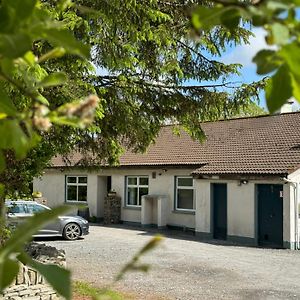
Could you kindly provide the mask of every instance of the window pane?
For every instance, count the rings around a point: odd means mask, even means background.
[[[148,188],[140,188],[139,191],[139,205],[141,205],[141,197],[145,195],[148,195]]]
[[[178,189],[177,192],[177,208],[182,209],[193,209],[193,190],[191,189]]]
[[[130,205],[137,205],[137,190],[139,190],[135,187],[128,187],[127,198],[127,204]]]
[[[143,177],[139,178],[139,185],[143,185],[148,186],[148,177]]]
[[[12,204],[12,206],[8,207],[8,213],[14,213],[12,214],[21,213],[25,213],[25,206],[20,204],[16,205],[18,204]]]
[[[39,205],[31,204],[27,204],[27,208],[29,213],[34,213],[41,212],[47,210],[45,207]]]
[[[78,201],[87,201],[87,186],[78,186]]]
[[[128,185],[137,185],[137,177],[128,177]]]
[[[67,182],[70,183],[76,183],[76,179],[78,178],[75,177],[67,177]]]
[[[178,178],[178,186],[193,186],[193,178],[185,177],[187,178]]]
[[[87,177],[86,176],[84,177],[78,177],[78,182],[81,183],[87,183]]]
[[[67,200],[72,201],[76,201],[77,199],[77,186],[67,186]]]

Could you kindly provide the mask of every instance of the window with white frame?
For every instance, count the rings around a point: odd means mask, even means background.
[[[149,191],[149,178],[146,176],[127,176],[126,179],[126,206],[141,206],[141,198],[143,195],[147,195]]]
[[[87,176],[66,176],[66,201],[81,201],[86,202],[87,200]]]
[[[195,208],[194,199],[194,195],[193,178],[191,177],[179,177],[179,176],[175,178],[176,183],[175,196],[175,209],[178,210],[189,210],[193,211]]]

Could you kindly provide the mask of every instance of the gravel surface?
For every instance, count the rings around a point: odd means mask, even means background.
[[[134,273],[127,274],[124,280],[117,284],[116,289],[136,294],[136,299],[229,299],[300,299],[300,252],[296,251],[240,247],[228,244],[206,243],[198,241],[192,236],[176,232],[166,232],[167,236],[161,246],[143,257],[142,262],[151,264],[151,269],[148,274]],[[116,226],[115,227],[91,226],[89,235],[79,241],[49,240],[42,242],[66,251],[67,259],[67,265],[73,272],[74,279],[87,281],[101,287],[111,282],[122,266],[132,258],[133,254],[149,240],[155,231],[144,231],[140,229]]]

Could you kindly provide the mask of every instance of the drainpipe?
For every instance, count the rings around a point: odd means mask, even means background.
[[[296,250],[300,250],[299,239],[299,229],[298,225],[299,221],[299,209],[298,205],[299,205],[298,199],[299,195],[299,182],[296,182],[285,178],[282,179],[287,182],[292,184],[294,189],[294,204],[295,210],[294,208],[295,214],[294,216],[295,220],[295,234]]]

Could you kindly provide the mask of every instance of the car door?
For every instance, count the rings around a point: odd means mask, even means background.
[[[29,217],[28,213],[26,211],[26,206],[22,203],[18,203],[12,202],[7,208],[7,214],[9,226],[13,227],[14,228],[18,226],[23,222]]]
[[[58,220],[55,221],[47,224],[41,229],[40,229],[36,235],[55,235],[59,234],[60,228],[60,224]],[[37,203],[28,203],[27,206],[27,210],[29,215],[32,216],[37,213],[38,213],[42,212],[46,210],[50,210],[51,209],[43,205],[41,205]]]

